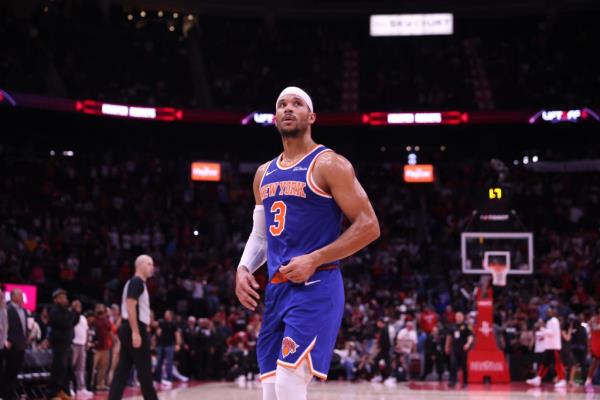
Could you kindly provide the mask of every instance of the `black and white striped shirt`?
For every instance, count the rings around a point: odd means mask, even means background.
[[[138,321],[146,325],[150,325],[150,306],[148,290],[144,281],[139,276],[135,276],[128,280],[124,288],[122,298],[122,304],[121,306],[123,319],[128,320],[129,318],[127,307],[127,299],[133,299],[138,301],[137,306],[137,316]]]

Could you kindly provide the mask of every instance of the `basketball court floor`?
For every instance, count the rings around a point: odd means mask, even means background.
[[[550,384],[537,388],[531,388],[523,383],[515,383],[507,385],[471,385],[466,389],[449,389],[445,383],[400,383],[395,387],[389,387],[382,384],[335,382],[313,382],[310,386],[308,400],[395,400],[399,399],[414,400],[473,400],[488,399],[492,400],[551,399],[571,399],[600,400],[600,387],[596,387],[592,390],[587,390],[581,387],[562,389],[554,389]],[[159,399],[164,400],[261,400],[260,384],[252,382],[240,387],[234,383],[199,383],[179,384],[169,390],[159,392]],[[123,398],[130,400],[142,399],[138,389],[128,389]],[[106,399],[105,395],[94,397],[99,400]]]

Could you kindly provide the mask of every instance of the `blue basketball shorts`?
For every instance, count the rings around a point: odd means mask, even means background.
[[[327,378],[332,356],[344,311],[344,289],[342,276],[339,268],[317,271],[307,282],[298,284],[287,282],[267,285],[265,296],[265,310],[257,343],[257,355],[261,380],[275,375],[277,365],[295,369],[306,359],[309,370],[313,375],[323,380]]]

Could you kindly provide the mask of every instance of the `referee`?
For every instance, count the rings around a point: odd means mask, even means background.
[[[135,274],[125,285],[122,297],[122,316],[123,320],[118,332],[120,341],[122,345],[120,357],[109,392],[108,400],[121,400],[132,366],[136,366],[144,400],[157,400],[158,398],[152,382],[151,361],[150,340],[147,329],[150,322],[150,312],[149,295],[145,283],[147,279],[153,275],[154,267],[152,258],[147,255],[140,255],[135,262]]]

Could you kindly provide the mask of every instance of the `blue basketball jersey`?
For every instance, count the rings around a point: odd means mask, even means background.
[[[341,229],[342,213],[339,207],[331,196],[318,187],[312,179],[312,170],[317,156],[324,152],[332,151],[324,146],[319,145],[312,151],[294,165],[284,168],[280,163],[280,155],[269,163],[260,183],[260,195],[265,209],[268,251],[267,259],[269,279],[278,271],[281,266],[285,265],[294,257],[308,254],[333,242],[339,237]],[[339,264],[338,260],[331,264]]]

